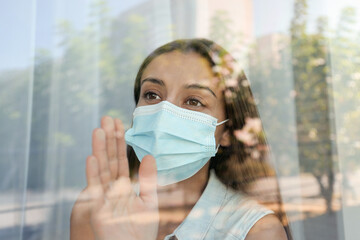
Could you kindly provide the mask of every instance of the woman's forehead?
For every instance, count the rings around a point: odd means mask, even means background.
[[[177,51],[172,51],[174,52],[165,53],[158,56],[153,59],[146,68],[143,73],[142,79],[149,77],[159,78],[164,81],[168,81],[172,79],[175,79],[183,81],[192,81],[190,80],[205,81],[212,80],[214,76],[211,66],[207,59],[194,52],[184,53]]]

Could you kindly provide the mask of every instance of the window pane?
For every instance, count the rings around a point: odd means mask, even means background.
[[[0,41],[1,45],[0,64],[0,175],[2,179],[0,186],[0,239],[68,239],[70,217],[73,205],[86,183],[85,168],[87,156],[92,154],[92,130],[101,126],[100,118],[106,115],[123,120],[125,130],[132,126],[134,108],[134,82],[142,61],[156,48],[173,40],[192,38],[207,38],[221,45],[236,59],[237,68],[243,69],[251,84],[251,88],[265,134],[263,151],[257,152],[268,168],[262,170],[270,175],[254,182],[251,190],[258,202],[282,216],[283,225],[288,226],[294,239],[355,239],[360,233],[356,225],[360,208],[359,169],[360,146],[358,121],[360,123],[360,70],[360,8],[358,0],[328,1],[296,0],[292,1],[228,0],[145,0],[123,1],[112,0],[54,1],[27,1],[3,2],[0,11]],[[159,239],[171,234],[184,220],[200,196],[191,193],[180,185],[159,192],[160,214],[166,220],[161,223]],[[235,179],[240,179],[247,170],[241,169]],[[259,170],[259,166],[253,163],[253,171]],[[136,166],[130,173],[136,175]]]

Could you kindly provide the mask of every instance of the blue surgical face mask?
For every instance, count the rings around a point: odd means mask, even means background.
[[[125,134],[125,140],[134,150],[140,162],[144,156],[149,154],[153,156],[156,160],[158,175],[158,184],[163,186],[184,180],[192,176],[200,170],[208,161],[211,157],[215,156],[218,148],[215,141],[215,131],[217,126],[227,121],[227,120],[217,124],[217,119],[207,114],[181,108],[167,101],[163,101],[157,104],[145,106],[137,107],[133,114],[133,126]]]

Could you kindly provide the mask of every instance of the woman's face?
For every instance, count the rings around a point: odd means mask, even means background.
[[[216,81],[210,65],[206,59],[195,53],[182,53],[178,51],[174,51],[168,53],[162,54],[151,61],[144,71],[141,80],[140,97],[137,106],[142,106],[156,104],[165,100],[179,107],[208,114],[218,119],[218,122],[225,120],[225,111],[223,95],[221,89],[218,85],[218,81]],[[221,145],[221,141],[224,131],[224,124],[217,127],[215,134],[216,143]]]

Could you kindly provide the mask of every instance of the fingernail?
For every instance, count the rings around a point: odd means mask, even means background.
[[[113,126],[114,126],[114,122],[112,118],[110,117],[106,117],[105,120],[106,125]]]
[[[105,140],[105,135],[104,131],[103,131],[100,129],[99,129],[96,134],[99,139],[104,140]]]
[[[115,119],[115,120],[117,127],[122,129],[123,128],[123,124],[120,119]]]

